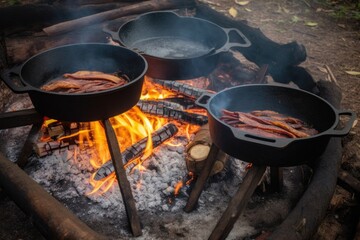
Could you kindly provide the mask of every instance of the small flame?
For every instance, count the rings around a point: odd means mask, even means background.
[[[183,181],[180,181],[175,185],[174,194],[175,197],[178,196],[179,193],[184,184],[183,185]]]
[[[134,167],[130,170],[137,170],[141,173],[145,169],[142,163],[152,154],[153,150],[152,138],[151,134],[163,126],[168,122],[168,118],[145,115],[137,106],[126,112],[110,119],[112,126],[116,134],[121,151],[123,151],[142,139],[147,138],[147,141],[144,153],[141,156],[131,160],[124,165],[124,168]],[[100,121],[83,123],[76,125],[80,128],[75,133],[55,136],[59,142],[69,139],[77,138],[76,142],[80,149],[88,146],[95,150],[90,162],[94,169],[98,169],[111,159],[106,136],[103,125]],[[140,99],[145,100],[155,100],[178,96],[172,92],[165,89],[161,86],[152,83],[149,78],[145,77],[142,93]],[[94,179],[96,172],[91,176],[89,181],[93,188],[87,195],[98,193],[104,193],[110,189],[116,179],[115,172],[103,179],[99,180]],[[189,141],[192,134],[199,130],[200,126],[189,124],[182,124],[178,127],[181,135],[185,136]],[[45,119],[43,126],[45,130],[51,127],[61,127],[56,120],[50,119]],[[175,197],[184,185],[183,181],[179,181],[175,187]],[[54,141],[51,136],[47,136],[43,134],[41,141]],[[173,146],[180,146],[181,143],[169,141],[164,143]]]

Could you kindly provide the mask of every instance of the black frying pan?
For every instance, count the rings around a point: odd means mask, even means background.
[[[262,84],[258,84],[233,87],[222,91],[215,94],[205,93],[196,101],[198,105],[206,108],[208,112],[209,127],[212,140],[215,145],[228,154],[236,158],[259,165],[274,166],[291,166],[298,165],[312,161],[319,157],[324,151],[331,137],[335,137],[344,136],[348,134],[357,116],[352,111],[341,111],[337,110],[326,101],[315,95],[305,91],[289,87]],[[249,112],[255,110],[272,110],[292,117],[299,118],[320,132],[316,135],[304,138],[269,138],[251,134],[233,127],[220,120],[221,112],[224,109],[235,111]],[[348,120],[343,128],[337,129],[341,115],[349,116]]]
[[[219,54],[228,51],[233,47],[248,47],[251,45],[249,41],[239,30],[232,28],[225,29],[211,22],[199,18],[178,16],[177,14],[167,11],[161,11],[159,12],[152,12],[141,15],[139,17],[124,24],[115,32],[105,29],[103,30],[110,34],[114,40],[126,47],[139,52],[145,57],[149,64],[147,75],[154,78],[171,80],[188,79],[205,76],[215,68],[218,61]],[[235,33],[243,39],[241,43],[229,42],[229,35],[230,31]]]
[[[122,113],[128,110],[136,104],[140,97],[144,78],[147,68],[147,62],[142,56],[135,52],[122,47],[105,44],[90,43],[88,44],[76,44],[63,46],[51,49],[33,56],[20,66],[1,72],[1,79],[16,93],[28,93],[36,110],[45,116],[59,120],[66,121],[86,121],[103,120]],[[107,73],[114,73],[120,71],[131,79],[127,84],[109,89],[104,91],[89,93],[63,93],[47,92],[40,89],[43,84],[51,80],[61,76],[65,73],[70,73],[83,70],[101,71]],[[16,85],[14,79],[14,75],[20,77],[21,85]]]

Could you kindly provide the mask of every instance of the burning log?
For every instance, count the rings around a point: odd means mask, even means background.
[[[202,126],[196,134],[193,140],[188,145],[186,148],[186,162],[188,171],[199,175],[204,167],[206,158],[207,158],[210,152],[210,148],[212,143],[209,130],[209,124],[205,124],[207,125]],[[220,150],[215,157],[216,160],[212,169],[210,175],[211,176],[216,174],[223,170],[227,161],[229,156]]]
[[[171,9],[185,7],[190,7],[195,5],[195,1],[191,0],[152,0],[150,1],[146,1],[115,9],[84,17],[78,19],[65,22],[54,25],[43,29],[48,35],[54,35],[63,33],[71,31],[91,24],[99,23],[104,21],[118,18],[131,15],[138,14],[150,11]]]
[[[159,108],[164,108],[162,107],[170,108],[175,110],[182,111],[185,109],[182,105],[176,102],[160,100],[140,100],[138,101],[138,105],[141,109],[141,106],[144,106],[144,109],[141,110],[147,111],[151,111],[151,109],[147,109],[146,107],[148,107],[156,105],[158,109]]]
[[[153,148],[154,148],[160,145],[164,142],[169,139],[173,136],[178,132],[178,128],[173,123],[169,123],[152,133],[151,138],[152,138]],[[130,161],[140,156],[145,150],[148,139],[147,136],[136,143],[124,150],[122,154],[123,158],[123,164],[129,163],[133,168],[137,163],[130,162]],[[98,169],[94,177],[95,180],[100,180],[112,174],[115,170],[114,166],[111,161],[107,161],[100,169]],[[127,166],[128,168],[132,168],[128,165]]]
[[[164,80],[152,79],[152,83],[153,82],[162,86],[166,89],[177,92],[178,93],[194,99],[196,99],[200,97],[203,93],[208,92],[208,90],[197,88],[185,83],[180,82],[176,81],[170,81]]]
[[[191,124],[202,125],[207,124],[208,120],[207,116],[199,114],[186,112],[181,110],[173,109],[169,107],[166,107],[163,103],[154,101],[139,101],[137,105],[144,113],[152,114],[157,116],[164,117],[176,120],[187,122]]]

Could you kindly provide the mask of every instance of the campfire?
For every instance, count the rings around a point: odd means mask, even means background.
[[[201,51],[205,54],[195,69],[202,69],[193,76],[177,65],[173,68],[167,68],[166,62],[155,61],[145,76],[147,65],[143,60],[151,60],[120,46],[115,52],[112,44],[91,44],[91,65],[97,67],[88,70],[84,64],[60,74],[67,79],[51,83],[50,90],[66,89],[66,92],[47,93],[38,80],[23,81],[36,91],[29,91],[26,86],[18,92],[28,92],[30,97],[20,101],[36,108],[25,110],[14,103],[1,118],[0,124],[2,129],[33,124],[24,146],[23,160],[16,163],[26,167],[28,175],[93,229],[89,229],[69,213],[64,213],[65,218],[70,217],[74,222],[63,228],[66,232],[72,225],[81,230],[73,235],[78,237],[82,232],[97,237],[93,230],[105,236],[127,238],[144,234],[148,238],[174,238],[179,237],[205,239],[260,237],[283,234],[286,224],[297,225],[296,233],[312,228],[317,224],[307,225],[306,217],[289,217],[289,221],[285,221],[294,204],[304,195],[307,199],[306,187],[309,173],[317,167],[283,165],[284,159],[279,154],[278,165],[266,164],[271,155],[267,151],[277,139],[269,139],[250,132],[251,143],[265,142],[259,151],[259,159],[241,159],[241,151],[252,145],[240,145],[233,139],[226,143],[228,126],[217,131],[214,123],[209,121],[217,118],[202,100],[234,88],[251,84],[267,86],[270,82],[290,83],[290,78],[298,88],[321,95],[324,91],[298,64],[305,60],[306,55],[304,47],[294,42],[290,44],[278,44],[271,41],[258,30],[227,18],[207,7],[197,4],[195,16],[200,23],[213,21],[222,26],[235,27],[243,31],[226,30],[226,34],[233,32],[231,37],[244,42],[230,45],[242,48],[230,51],[223,42],[209,41]],[[148,5],[144,3],[122,9],[128,14],[136,14],[153,10],[193,6],[191,1],[173,1],[162,0]],[[39,208],[32,206],[32,198],[25,198],[24,210],[40,217],[40,226],[48,237],[63,236],[65,231],[58,232],[43,219]],[[61,63],[72,65],[83,58],[85,43],[56,48],[54,55],[75,51],[77,56]],[[250,112],[231,109],[221,109],[232,125],[249,124],[249,119],[239,121],[239,117]],[[63,33],[70,29],[61,24],[43,30],[49,35]],[[47,99],[56,100],[58,95],[64,96],[63,105],[58,109],[48,108]],[[22,138],[24,134],[20,129],[5,130],[13,140]],[[180,80],[151,77],[160,68],[172,78],[180,76]],[[89,77],[102,78],[101,83],[84,87],[88,80],[82,78],[85,73]],[[308,134],[300,135],[299,142],[330,127],[327,121],[324,129],[317,129]],[[114,65],[120,65],[123,79],[114,78]],[[299,123],[292,114],[280,115],[281,111],[277,108],[276,117],[286,118]],[[35,58],[40,63],[54,52],[49,51]],[[103,69],[97,69],[100,63],[108,59],[115,60]],[[12,179],[8,181],[3,180],[4,189],[12,189]],[[35,79],[31,71],[24,71],[21,77]],[[306,204],[299,202],[299,208],[295,208],[295,213],[302,212]],[[325,149],[327,142],[316,151],[316,159]],[[189,62],[183,62],[182,55],[175,64],[188,66]],[[40,64],[33,64],[30,60],[24,68],[32,69]],[[46,198],[50,205],[47,209],[54,210],[56,204]],[[226,136],[222,144],[215,143],[221,135]],[[128,59],[137,58],[137,63],[128,65]],[[13,147],[6,145],[7,152],[17,152]],[[278,231],[273,223],[284,222]],[[335,149],[339,149],[337,142],[329,141]],[[311,215],[313,207],[305,211],[306,216]],[[142,87],[141,96],[137,97],[138,86]],[[248,104],[256,102],[254,93]],[[204,62],[209,64],[205,70],[200,67]],[[98,21],[99,15],[87,19]],[[215,26],[216,31],[222,32],[222,27]],[[3,74],[4,82],[8,80],[8,74]],[[0,172],[0,176],[7,178],[7,173]],[[39,100],[34,92],[43,94]],[[117,34],[107,29],[113,38]],[[348,112],[340,112],[344,115],[354,116]],[[278,119],[271,119],[279,127]],[[337,158],[339,154],[330,154],[332,158]],[[114,80],[118,85],[107,85]],[[289,72],[298,73],[294,78]],[[174,19],[174,14],[165,13]],[[12,73],[20,76],[16,69]],[[91,98],[89,102],[82,94]],[[334,96],[322,96],[329,99]],[[59,116],[60,120],[50,116]],[[299,131],[291,129],[292,133]]]
[[[140,171],[144,168],[144,161],[156,153],[156,147],[161,146],[163,144],[167,145],[170,149],[186,145],[192,135],[198,130],[200,126],[207,123],[207,119],[205,110],[196,108],[194,100],[206,90],[187,84],[190,83],[153,80],[147,78],[143,89],[141,98],[137,105],[125,113],[112,118],[111,122],[114,129],[117,134],[118,141],[121,147],[124,166],[128,172]],[[34,145],[34,149],[38,157],[50,156],[56,151],[72,150],[76,147],[78,151],[82,149],[91,149],[93,152],[90,158],[91,167],[96,170],[88,181],[93,186],[93,190],[86,194],[90,195],[95,193],[100,190],[100,194],[105,192],[111,188],[116,178],[115,171],[107,144],[106,137],[100,122],[76,123],[61,122],[53,119],[49,119],[44,122],[39,141]],[[178,190],[172,194],[178,194],[180,184],[173,186],[168,186]],[[199,82],[206,84],[205,80]]]

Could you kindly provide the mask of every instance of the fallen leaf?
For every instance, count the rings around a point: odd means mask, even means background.
[[[244,9],[248,12],[252,12],[252,10],[248,8],[246,8]]]
[[[234,19],[236,17],[238,13],[236,9],[233,7],[231,7],[228,12],[229,12],[229,13]]]
[[[314,27],[318,25],[318,23],[309,21],[310,22],[305,22],[305,25],[310,27]]]
[[[298,16],[294,15],[291,19],[292,24],[293,23],[297,23],[300,19]]]
[[[239,5],[244,6],[248,4],[249,4],[250,1],[241,1],[235,0],[235,3]]]
[[[285,13],[289,13],[291,11],[287,9],[284,7],[283,7],[282,8]]]
[[[360,72],[356,71],[345,71],[347,74],[355,76],[359,76],[360,74]]]

